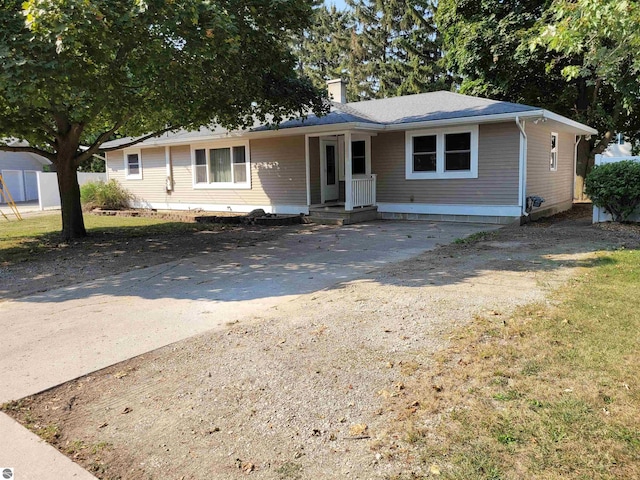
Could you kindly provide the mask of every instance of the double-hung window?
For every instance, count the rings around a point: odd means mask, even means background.
[[[437,135],[419,135],[412,137],[412,150],[412,167],[414,172],[436,172],[437,168]]]
[[[125,178],[129,180],[142,180],[142,167],[141,150],[128,150],[130,151],[125,151],[124,156]]]
[[[199,188],[250,188],[250,164],[248,144],[220,144],[222,145],[199,146],[192,147],[192,155],[194,170],[194,187]]]
[[[478,125],[440,129],[412,131],[406,132],[406,179],[433,179],[478,178]]]

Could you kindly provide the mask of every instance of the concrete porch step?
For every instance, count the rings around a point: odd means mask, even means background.
[[[311,207],[308,219],[314,223],[322,224],[345,225],[366,222],[378,219],[377,206],[365,207],[359,208],[348,212],[344,210],[344,207],[328,206]]]

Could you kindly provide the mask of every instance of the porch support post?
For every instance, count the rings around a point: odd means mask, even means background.
[[[305,158],[306,172],[305,170],[306,176],[306,197],[307,207],[310,207],[311,203],[310,172],[310,143],[309,136],[308,133],[305,137]]]
[[[353,211],[353,197],[352,166],[352,135],[349,131],[344,134],[345,148],[345,211]]]

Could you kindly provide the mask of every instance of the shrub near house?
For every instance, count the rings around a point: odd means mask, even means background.
[[[603,208],[612,215],[613,221],[620,222],[627,221],[640,205],[640,162],[628,160],[596,166],[586,179],[586,192],[596,206]]]
[[[97,208],[112,210],[119,210],[128,208],[133,197],[130,192],[123,187],[120,183],[113,179],[108,182],[89,182],[81,187],[81,200],[84,210],[88,211]]]

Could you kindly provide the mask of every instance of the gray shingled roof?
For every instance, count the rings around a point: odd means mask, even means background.
[[[342,104],[334,104],[334,110],[326,116],[318,118],[312,115],[306,119],[298,119],[281,123],[280,128],[293,128],[298,127],[356,122],[388,125],[451,119],[478,116],[517,113],[539,110],[539,108],[507,102],[491,100],[444,91],[437,91],[428,93]]]
[[[359,123],[383,126],[480,116],[487,116],[503,114],[514,114],[541,110],[538,108],[520,104],[492,100],[444,91],[434,92],[342,104],[334,103],[330,113],[322,117],[313,116],[282,122],[277,128],[282,129],[351,123]],[[144,142],[149,143],[168,139],[180,141],[207,136],[220,136],[230,132],[219,127],[211,129],[203,127],[197,131],[184,131],[171,132]],[[132,139],[120,139],[103,144],[107,147],[113,147],[124,144]],[[247,131],[262,131],[274,129],[270,126],[257,126]]]

